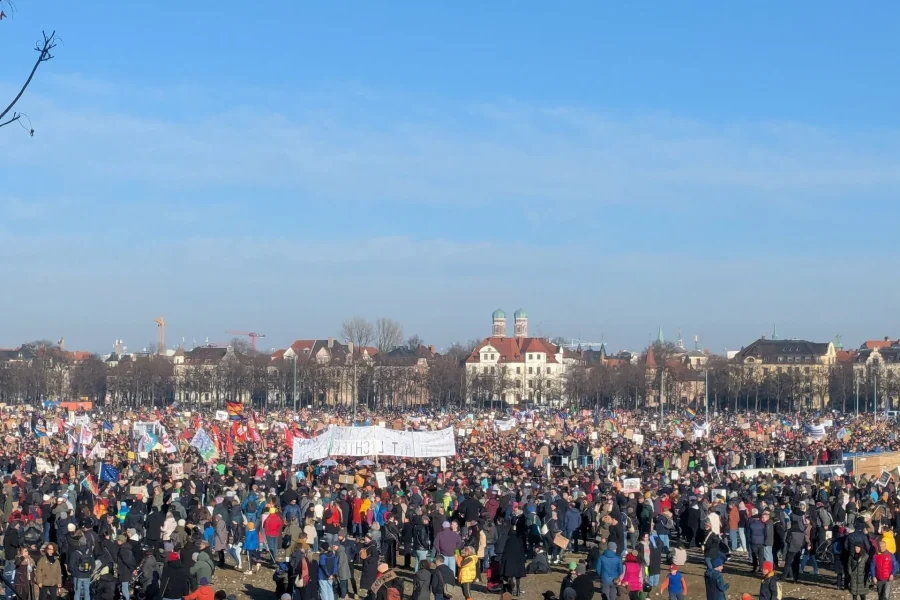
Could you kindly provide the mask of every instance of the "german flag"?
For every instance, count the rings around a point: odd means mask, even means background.
[[[228,414],[230,419],[235,421],[243,419],[244,406],[241,402],[237,401],[226,401],[226,410]]]

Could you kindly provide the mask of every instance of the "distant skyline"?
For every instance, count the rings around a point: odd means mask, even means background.
[[[0,315],[0,346],[64,336],[69,347],[107,353],[118,337],[134,350],[156,340],[155,316],[166,315],[169,339],[228,341],[228,328],[267,333],[259,347],[285,347],[292,339],[335,337],[347,316],[390,317],[437,347],[489,335],[492,310],[527,308],[533,334],[607,342],[610,349],[642,349],[659,328],[718,353],[770,334],[774,322],[781,336],[827,341],[842,333],[847,348],[887,335],[898,338],[896,223],[900,222],[900,92],[893,32],[900,5],[874,1],[863,11],[836,1],[725,6],[715,3],[617,6],[578,1],[559,5],[500,1],[482,5],[353,2],[315,5],[276,0],[259,7],[227,2],[167,6],[99,0],[90,4],[22,3],[0,26],[6,68],[0,76],[0,105],[11,99],[29,71],[41,29],[56,29],[63,41],[15,109],[28,114],[35,137],[15,126],[0,128]]]

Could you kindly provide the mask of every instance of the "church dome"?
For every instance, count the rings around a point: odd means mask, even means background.
[[[492,317],[494,319],[505,319],[505,313],[502,309],[498,309],[493,312]]]
[[[521,308],[517,310],[516,310],[514,314],[514,318],[517,319],[522,319],[527,318],[527,314],[525,310]]]

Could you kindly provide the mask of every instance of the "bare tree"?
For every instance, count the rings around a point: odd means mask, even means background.
[[[253,347],[250,341],[239,337],[233,337],[229,343],[236,353],[246,356],[252,356],[258,352]]]
[[[406,344],[409,350],[415,351],[419,346],[424,345],[424,342],[420,336],[416,334],[414,334],[407,339]]]
[[[385,354],[399,346],[402,342],[403,334],[402,327],[399,322],[389,318],[377,318],[374,327],[374,333],[375,345],[380,353]]]
[[[356,348],[362,348],[371,345],[374,339],[375,332],[371,323],[363,317],[356,316],[346,320],[342,323],[340,334],[345,340],[353,343]]]
[[[36,43],[35,49],[39,54],[26,80],[16,95],[0,114],[0,128],[15,122],[22,124],[21,120],[24,116],[27,122],[29,117],[19,112],[14,112],[7,120],[7,116],[12,110],[21,98],[30,84],[38,68],[41,64],[50,60],[54,57],[52,51],[56,46],[57,41],[56,32],[54,31],[49,35],[42,31],[43,40]],[[22,125],[30,135],[34,136],[34,131],[29,122],[29,126]]]

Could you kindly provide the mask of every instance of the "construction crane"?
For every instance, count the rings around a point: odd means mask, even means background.
[[[166,325],[164,317],[160,316],[159,318],[154,319],[154,321],[157,325],[159,329],[159,344],[158,353],[161,355],[165,353],[165,325]]]
[[[233,335],[244,336],[250,337],[251,341],[251,346],[254,352],[256,350],[257,342],[257,338],[266,338],[265,334],[261,334],[253,332],[239,331],[235,331],[229,330],[224,333]]]

